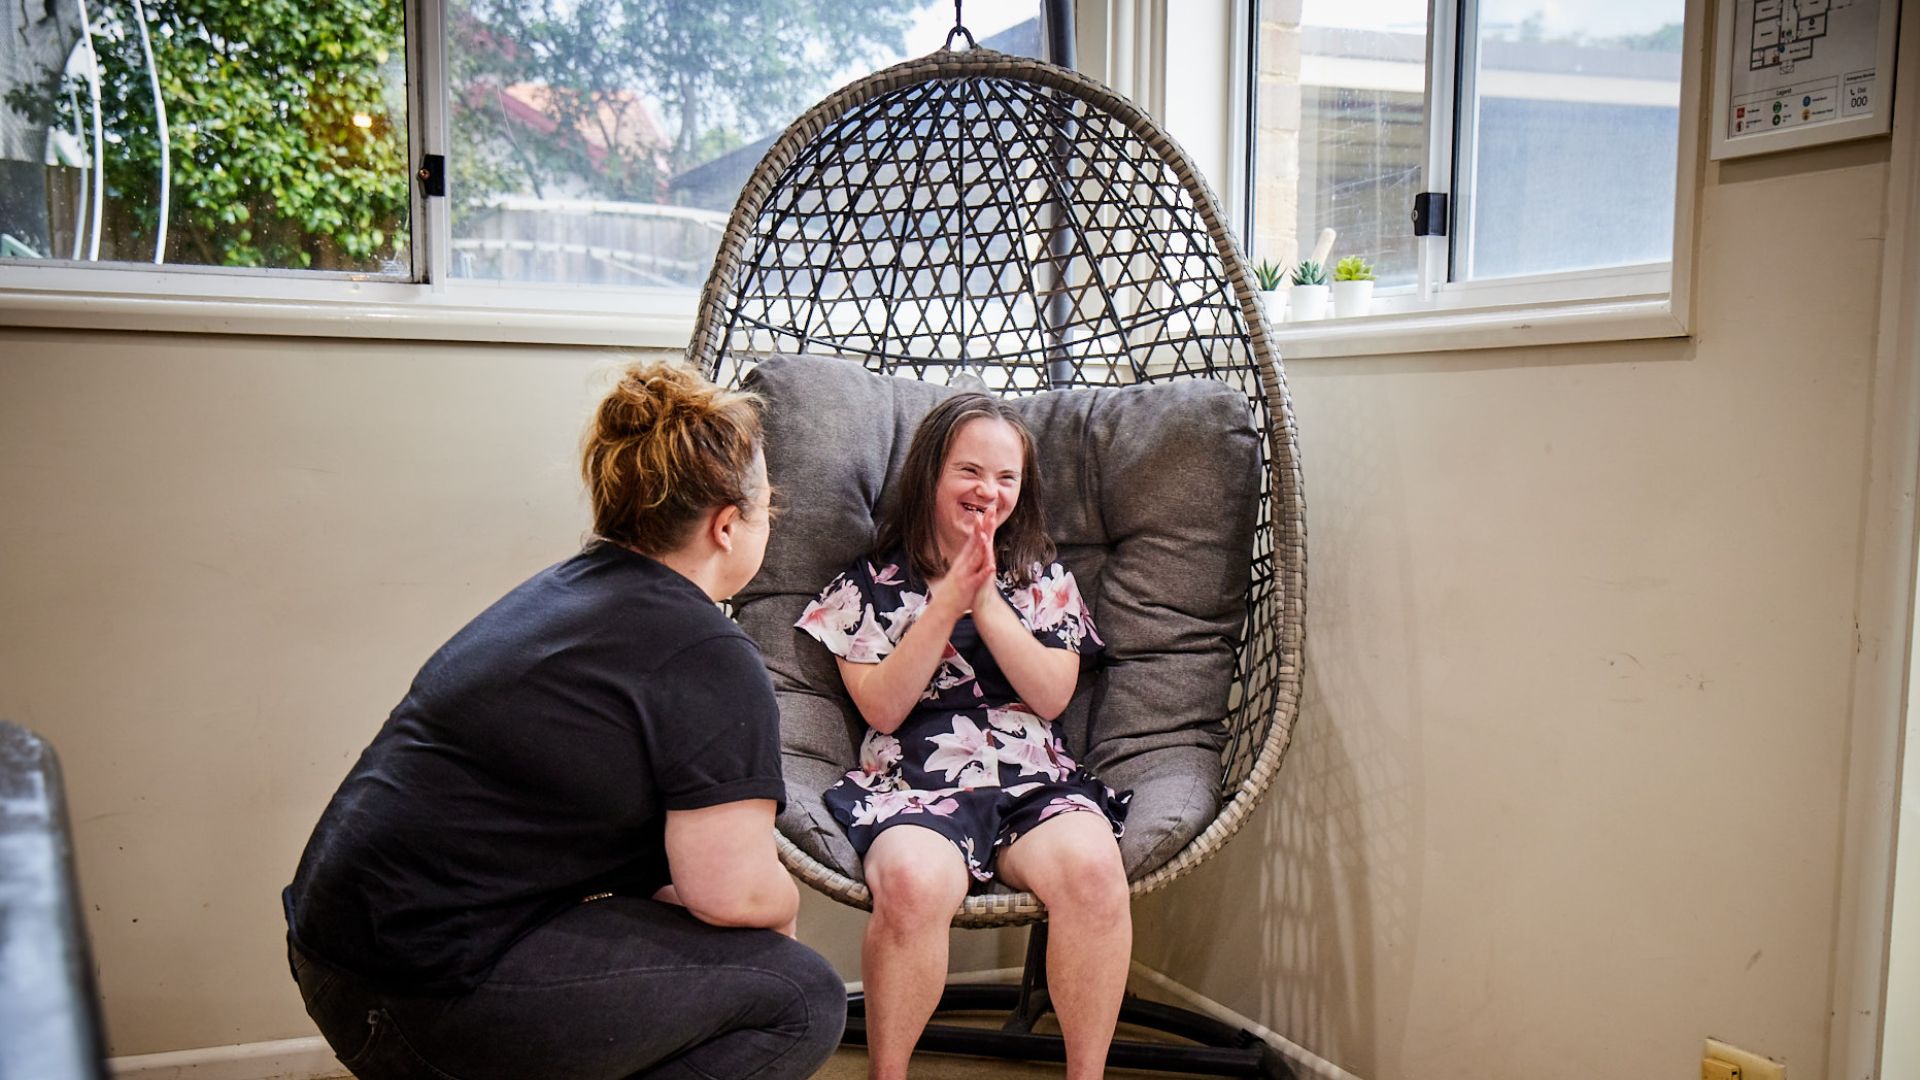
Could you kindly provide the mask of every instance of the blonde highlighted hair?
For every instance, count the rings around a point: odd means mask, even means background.
[[[598,539],[618,543],[653,556],[679,548],[703,514],[717,507],[733,505],[744,515],[753,511],[757,491],[751,489],[753,462],[762,449],[761,401],[755,394],[718,388],[686,367],[668,360],[632,364],[600,403],[583,441],[582,468]]]

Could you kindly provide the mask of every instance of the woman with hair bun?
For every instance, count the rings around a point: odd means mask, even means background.
[[[757,573],[767,540],[770,507],[757,398],[716,388],[678,365],[633,365],[600,404],[585,440],[582,463],[595,529],[583,551],[534,576],[475,618],[429,660],[326,807],[284,896],[291,966],[309,1013],[347,1069],[363,1080],[486,1080],[808,1076],[836,1047],[845,1021],[845,987],[824,959],[792,939],[799,895],[775,855],[773,821],[784,796],[773,689],[756,646],[716,607]]]

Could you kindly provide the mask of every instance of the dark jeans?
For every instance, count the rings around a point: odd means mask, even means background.
[[[291,948],[294,972],[309,1013],[342,1063],[360,1080],[623,1080],[627,1078],[798,1078],[810,1076],[836,1048],[844,1028],[846,996],[842,981],[819,954],[772,930],[719,929],[700,922],[682,908],[645,899],[618,897],[578,905],[522,938],[505,954],[482,985],[461,996],[425,996],[387,991]]]

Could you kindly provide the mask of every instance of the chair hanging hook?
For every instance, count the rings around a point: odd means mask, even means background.
[[[955,0],[955,23],[946,38],[943,48],[947,51],[952,51],[956,35],[964,35],[969,50],[977,49],[978,46],[971,32],[963,25],[962,16],[962,0]]]

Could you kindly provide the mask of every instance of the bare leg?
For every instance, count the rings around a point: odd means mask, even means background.
[[[865,933],[862,960],[871,1080],[900,1080],[905,1077],[911,1052],[941,996],[947,971],[949,925],[968,888],[969,878],[960,852],[942,834],[917,826],[896,826],[879,834],[864,859],[865,879],[873,894],[874,908]]]
[[[1129,891],[1118,847],[1105,816],[1087,812],[1066,812],[1044,821],[999,854],[996,867],[1009,883],[1033,892],[1048,906],[1049,934],[1047,957],[1049,995],[1066,1041],[1068,1080],[1093,1080],[1102,1076],[1125,990],[1132,941]]]

